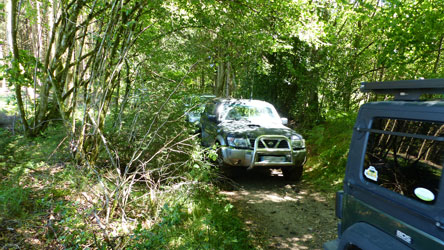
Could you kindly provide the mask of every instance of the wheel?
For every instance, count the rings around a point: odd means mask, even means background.
[[[349,244],[346,248],[346,250],[363,250],[357,246],[353,245],[354,244]]]
[[[288,167],[282,168],[282,171],[285,179],[292,181],[298,181],[301,179],[303,170],[303,166],[301,165],[299,166]]]

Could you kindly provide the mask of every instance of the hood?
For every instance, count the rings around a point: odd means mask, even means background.
[[[218,125],[220,131],[221,131],[226,135],[233,135],[237,137],[255,138],[261,135],[282,135],[291,138],[291,136],[299,136],[302,140],[302,137],[293,130],[279,123],[263,122],[254,122],[246,120],[239,120],[237,121],[232,120],[228,121],[224,121]]]

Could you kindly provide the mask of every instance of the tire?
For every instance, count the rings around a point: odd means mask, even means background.
[[[291,181],[298,181],[301,179],[303,171],[303,167],[301,164],[300,166],[296,166],[283,168],[282,169],[283,174],[285,179]]]
[[[346,250],[362,250],[362,249],[355,245],[351,244],[349,244],[346,248]]]

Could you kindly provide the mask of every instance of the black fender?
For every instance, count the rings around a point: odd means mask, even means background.
[[[348,246],[353,245],[365,250],[407,250],[411,249],[397,238],[386,233],[371,225],[366,223],[361,222],[353,225],[346,229],[343,233],[340,240],[339,244],[338,249],[347,249]]]

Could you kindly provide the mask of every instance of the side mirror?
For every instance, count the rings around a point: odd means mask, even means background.
[[[281,118],[282,123],[283,125],[287,125],[288,123],[288,118]]]

